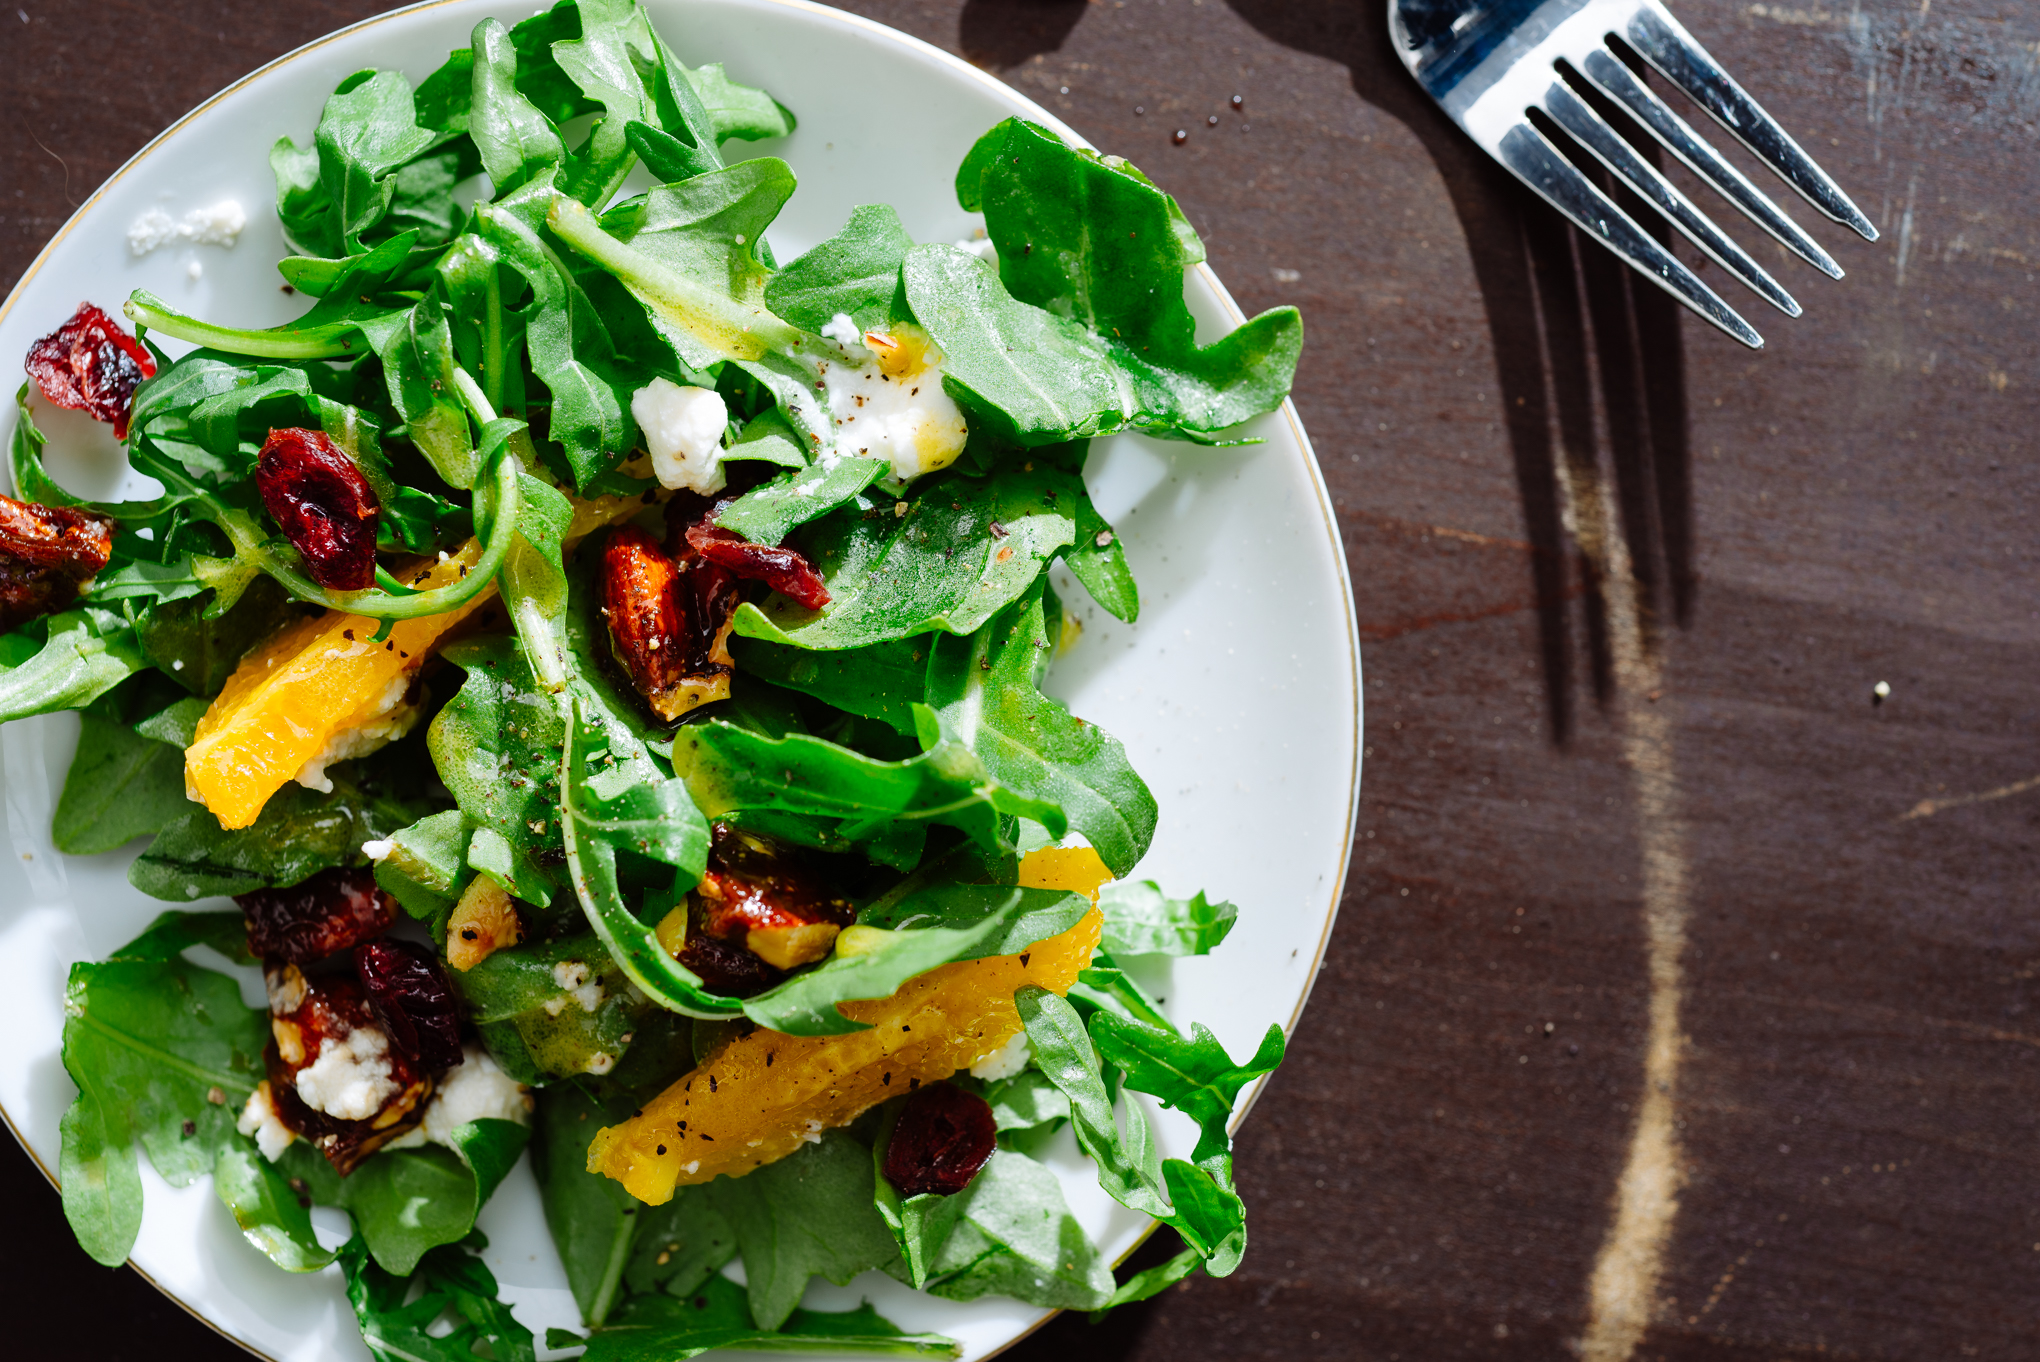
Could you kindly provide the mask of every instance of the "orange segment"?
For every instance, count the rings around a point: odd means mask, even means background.
[[[401,704],[412,677],[453,627],[497,599],[493,583],[460,608],[438,615],[398,622],[383,643],[370,643],[381,621],[331,610],[288,627],[242,661],[197,726],[195,740],[186,753],[186,790],[230,829],[252,825],[265,803],[339,735],[388,714]],[[566,541],[569,547],[596,529],[635,514],[649,504],[643,496],[607,496],[576,502]],[[423,590],[449,585],[481,558],[482,544],[473,539],[408,584]]]
[[[945,965],[911,980],[889,998],[842,1004],[842,1012],[872,1028],[839,1037],[796,1037],[762,1029],[726,1045],[627,1122],[600,1130],[589,1147],[587,1168],[619,1180],[637,1199],[655,1205],[669,1201],[677,1185],[704,1183],[720,1174],[738,1176],[790,1154],[826,1129],[847,1124],[872,1106],[926,1082],[938,1081],[1000,1049],[1022,1028],[1013,993],[1028,983],[1064,995],[1095,952],[1102,929],[1102,915],[1094,909],[1072,928],[1021,953]],[[1023,861],[1020,879],[1028,887],[1060,888],[1091,895],[1111,876],[1088,848],[1035,852]]]
[[[186,787],[229,829],[252,825],[267,800],[342,732],[388,714],[401,704],[411,679],[446,631],[496,598],[492,586],[461,607],[443,614],[398,622],[383,643],[370,642],[381,621],[334,610],[293,625],[243,660],[200,722],[186,757]],[[472,540],[412,584],[424,589],[448,585],[480,557],[481,545]]]

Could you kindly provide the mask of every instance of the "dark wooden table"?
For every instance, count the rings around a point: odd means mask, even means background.
[[[1310,336],[1295,392],[1342,520],[1366,651],[1368,760],[1352,878],[1326,966],[1289,1058],[1239,1142],[1254,1247],[1236,1276],[1195,1283],[1097,1327],[1065,1317],[1012,1353],[1015,1358],[1752,1358],[2030,1359],[2040,1355],[2040,922],[2034,849],[2040,802],[2035,432],[2040,429],[2040,11],[2003,0],[1858,0],[1846,6],[1680,1],[1684,21],[1857,198],[1885,235],[1875,246],[1817,225],[1850,277],[1831,285],[1762,245],[1808,313],[1788,323],[1703,268],[1771,339],[1754,355],[1672,310],[1536,209],[1451,129],[1394,62],[1377,0],[863,0],[852,6],[993,69],[1176,193],[1243,307],[1300,304]],[[161,127],[241,72],[378,7],[367,3],[8,4],[0,173],[0,276],[11,283],[83,195]],[[9,1143],[0,1291],[49,1341],[5,1345],[10,1357],[226,1358],[234,1351],[128,1273],[107,1274],[70,1246],[51,1190]]]

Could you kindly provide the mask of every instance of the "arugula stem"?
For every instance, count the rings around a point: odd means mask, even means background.
[[[500,271],[494,264],[487,268],[486,303],[484,314],[483,358],[481,363],[482,380],[489,405],[492,409],[501,410],[508,360],[504,323]]]
[[[763,307],[743,305],[676,271],[607,234],[583,204],[563,195],[552,202],[548,212],[548,226],[577,252],[616,276],[661,317],[725,358],[752,362],[773,351],[798,358],[803,346],[803,333]]]
[[[124,306],[125,315],[136,324],[208,348],[250,357],[297,360],[352,357],[367,352],[366,341],[353,321],[311,326],[292,326],[271,330],[242,330],[209,324],[175,310],[168,303],[145,290],[137,290]]]

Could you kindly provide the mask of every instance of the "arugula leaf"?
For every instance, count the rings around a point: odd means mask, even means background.
[[[358,1234],[338,1251],[348,1293],[364,1341],[378,1362],[470,1362],[486,1357],[495,1362],[536,1362],[535,1339],[497,1297],[498,1285],[481,1258],[466,1249],[485,1245],[477,1233],[462,1244],[444,1246],[428,1252],[409,1276],[390,1273],[373,1261],[364,1239]],[[449,1331],[435,1327],[449,1315],[454,1323]]]
[[[1195,1249],[1186,1249],[1157,1266],[1143,1270],[1119,1285],[1105,1305],[1089,1314],[1094,1324],[1112,1309],[1152,1297],[1183,1280],[1203,1266],[1203,1260]]]
[[[641,990],[667,1009],[698,1017],[734,1016],[740,1011],[739,1001],[713,994],[660,944],[654,927],[658,918],[699,881],[706,864],[709,828],[682,780],[660,777],[638,739],[612,717],[585,686],[567,693],[572,707],[562,761],[562,828],[569,870],[585,912],[612,958]],[[673,868],[672,890],[651,897],[642,916],[630,911],[618,875],[618,852]]]
[[[442,921],[454,906],[468,879],[466,861],[470,829],[461,811],[456,808],[432,814],[389,836],[390,850],[374,867],[377,884],[397,899],[411,916],[435,921],[435,935],[443,930]]]
[[[247,1142],[221,1147],[213,1171],[214,1188],[249,1242],[287,1272],[311,1272],[329,1265],[338,1254],[320,1247],[313,1232],[308,1205],[290,1185],[285,1175]]]
[[[831,1131],[819,1141],[737,1179],[720,1179],[707,1185],[711,1203],[731,1225],[743,1258],[751,1315],[761,1329],[776,1330],[789,1319],[811,1276],[819,1274],[842,1286],[861,1272],[890,1263],[897,1253],[891,1232],[873,1205],[874,1175],[869,1148],[844,1131]]]
[[[261,887],[287,887],[329,867],[360,863],[362,842],[386,837],[415,821],[421,811],[386,793],[375,793],[337,774],[331,774],[333,792],[323,794],[293,783],[268,800],[254,824],[238,830],[224,830],[211,812],[197,805],[167,825],[128,870],[129,883],[151,897],[181,902],[219,895],[232,896]]]
[[[471,846],[469,864],[488,871],[510,895],[541,908],[549,906],[562,881],[550,867],[563,856],[556,790],[557,764],[563,729],[552,699],[540,690],[515,640],[497,636],[460,641],[443,649],[442,658],[466,672],[462,687],[430,723],[426,739],[435,765],[471,829],[494,836],[479,856]]]
[[[889,997],[907,981],[943,964],[1019,952],[1039,941],[1069,930],[1091,910],[1090,900],[1082,894],[971,884],[944,884],[907,895],[878,912],[860,916],[863,925],[897,929],[872,950],[854,956],[837,955],[744,1002],[743,1012],[762,1026],[791,1035],[844,1035],[870,1026],[845,1016],[836,1004],[846,1001]]]
[[[906,287],[916,315],[953,357],[950,336],[970,339],[973,366],[984,367],[976,347],[994,331],[1018,324],[1013,302],[1068,320],[1077,331],[1055,327],[1060,344],[1081,349],[1086,340],[1114,375],[1118,392],[1069,423],[1068,434],[1094,434],[1126,424],[1161,435],[1209,442],[1218,432],[1277,406],[1289,390],[1302,340],[1301,320],[1293,307],[1267,311],[1208,347],[1196,346],[1193,319],[1183,298],[1183,273],[1203,259],[1203,249],[1175,202],[1126,162],[1069,147],[1047,129],[1010,118],[981,138],[958,173],[959,202],[985,212],[987,232],[996,247],[1004,305],[990,289],[979,293],[979,314],[947,312],[941,328],[921,314],[927,288],[917,291],[911,259]],[[1036,368],[1021,354],[1010,372],[1047,379],[1060,368],[1052,357]],[[930,264],[955,276],[957,261]]]
[[[1037,581],[1022,597],[967,638],[939,634],[932,637],[926,699],[940,727],[921,733],[924,747],[944,738],[971,748],[1000,783],[1033,798],[1059,806],[1072,827],[1083,834],[1115,876],[1126,876],[1147,852],[1156,826],[1157,804],[1116,740],[1035,688],[1050,655],[1043,614],[1044,581]]]
[[[716,1280],[719,1269],[737,1255],[736,1238],[727,1221],[710,1205],[708,1192],[701,1186],[681,1186],[665,1205],[657,1207],[638,1206],[639,1231],[632,1257],[624,1272],[624,1284],[633,1295],[660,1292],[683,1298],[691,1296],[706,1283]]]
[[[483,1118],[450,1131],[451,1149],[434,1144],[380,1151],[344,1178],[334,1172],[329,1162],[301,1140],[288,1148],[278,1164],[279,1169],[302,1184],[315,1202],[348,1210],[358,1235],[382,1270],[407,1276],[432,1249],[461,1242],[472,1231],[477,1213],[523,1153],[530,1132],[514,1121]]]
[[[241,1107],[262,1076],[262,1052],[269,1036],[266,1012],[245,1006],[235,979],[184,961],[178,953],[213,930],[240,927],[238,913],[161,915],[150,930],[105,962],[73,965],[66,991],[62,1059],[80,1094],[61,1122],[60,1178],[65,1212],[86,1253],[113,1267],[125,1261],[140,1227],[143,1197],[133,1146],[139,1141],[164,1180],[179,1188],[212,1170],[219,1150],[239,1139],[233,1128]]]
[[[1117,880],[1101,887],[1098,901],[1104,917],[1103,948],[1117,956],[1164,955],[1181,956],[1206,954],[1222,943],[1237,922],[1238,910],[1231,902],[1209,903],[1202,892],[1187,900],[1168,898],[1154,881]]]
[[[647,1211],[617,1181],[586,1169],[587,1146],[594,1130],[615,1118],[608,1108],[575,1084],[558,1084],[539,1090],[537,1124],[532,1149],[533,1163],[548,1226],[584,1322],[599,1327],[620,1298],[624,1269],[630,1260],[638,1228]]]
[[[753,1321],[743,1288],[721,1276],[712,1276],[685,1301],[669,1295],[638,1296],[629,1300],[611,1323],[588,1339],[584,1362],[677,1362],[719,1349],[778,1353],[819,1352],[837,1355],[950,1358],[961,1356],[961,1344],[941,1335],[903,1333],[866,1304],[850,1312],[825,1312],[794,1309],[778,1331],[760,1329]],[[548,1331],[549,1346],[572,1346],[582,1340],[564,1331]]]
[[[0,722],[81,707],[107,692],[147,663],[130,624],[119,615],[97,607],[85,606],[35,620],[0,639]]]
[[[114,850],[139,836],[154,834],[192,808],[184,789],[183,750],[138,734],[131,726],[89,711],[82,715],[79,742],[53,815],[52,840],[58,851],[83,855]]]
[[[537,1081],[578,1076],[603,1069],[628,1052],[649,1008],[632,998],[627,981],[596,936],[587,933],[497,951],[471,969],[452,976],[474,1019],[498,1043],[509,1029]],[[561,986],[561,973],[585,979],[575,990]]]
[[[216,695],[239,662],[250,650],[299,618],[303,610],[270,578],[252,582],[232,608],[206,619],[212,600],[201,596],[156,604],[136,622],[139,646],[152,664],[196,696]]]
[[[884,1174],[885,1157],[904,1106],[900,1100],[885,1105],[878,1134],[872,1149],[874,1205],[892,1233],[900,1256],[889,1270],[902,1281],[918,1290],[925,1289],[937,1258],[956,1226],[965,1204],[964,1196],[925,1193],[903,1198]]]
[[[1111,1267],[1070,1212],[1055,1173],[1027,1156],[1000,1148],[964,1191],[956,1194],[957,1220],[931,1265],[926,1290],[936,1296],[963,1301],[995,1294],[1050,1308],[1098,1309],[1114,1292]]]
[[[913,706],[925,698],[925,682],[932,639],[922,636],[840,650],[819,652],[733,636],[730,647],[739,671],[818,698],[839,709],[861,717],[883,721],[904,736],[915,736]]]
[[[791,530],[837,509],[890,470],[888,460],[844,457],[831,465],[792,469],[741,495],[716,517],[715,525],[735,532],[756,544],[779,545]]]
[[[714,137],[718,143],[731,139],[754,141],[790,135],[796,128],[795,116],[763,90],[741,84],[729,78],[722,63],[710,63],[698,68],[681,70],[712,122]]]
[[[1045,460],[982,478],[943,474],[920,479],[905,494],[906,513],[860,498],[813,523],[805,537],[809,554],[833,598],[821,612],[807,610],[784,598],[738,607],[734,627],[737,634],[817,650],[852,648],[938,630],[967,636],[1024,593],[1037,579],[1046,563],[1074,541],[1077,507],[1087,499],[1081,478]]]
[[[1013,814],[1043,823],[1060,836],[1067,826],[1058,807],[1017,794],[995,780],[976,756],[958,744],[944,740],[916,757],[894,762],[881,761],[809,735],[792,733],[775,740],[712,718],[682,727],[674,741],[672,761],[697,806],[709,819],[792,834],[790,822],[773,814],[814,821],[823,838],[807,833],[811,845],[832,836],[846,844],[883,835],[889,827],[938,824],[956,827],[985,847],[1006,845],[999,818]]]
[[[818,335],[839,314],[848,314],[861,333],[894,320],[902,264],[913,243],[891,205],[859,205],[841,232],[797,258],[769,280],[764,291],[764,302],[776,315],[804,330]]]
[[[1133,978],[1120,968],[1108,953],[1101,949],[1095,952],[1089,964],[1079,972],[1078,979],[1066,996],[1087,1018],[1094,1011],[1103,1009],[1173,1032],[1177,1030],[1160,1010],[1159,1006]]]
[[[1009,1078],[984,1083],[981,1094],[992,1108],[997,1129],[1003,1133],[1009,1131],[1029,1131],[1067,1121],[1070,1114],[1069,1099],[1040,1070],[1030,1067]]]
[[[520,52],[500,22],[492,18],[479,21],[471,35],[472,85],[467,128],[494,187],[494,198],[503,198],[548,167],[563,163],[567,152],[552,120],[519,89]]]
[[[1092,1015],[1088,1035],[1072,1003],[1030,986],[1015,995],[1039,1067],[1071,1100],[1072,1123],[1080,1145],[1098,1166],[1100,1185],[1119,1202],[1174,1226],[1212,1275],[1225,1276],[1237,1267],[1246,1245],[1244,1207],[1232,1186],[1229,1120],[1239,1089],[1279,1065],[1285,1044],[1280,1027],[1271,1027],[1255,1055],[1244,1064],[1234,1063],[1208,1031],[1198,1025],[1189,1039],[1163,1028],[1101,1010]],[[1109,1064],[1123,1073],[1129,1090],[1149,1093],[1197,1120],[1201,1132],[1190,1161],[1160,1158],[1137,1106],[1128,1101],[1123,1120],[1115,1121],[1104,1069]]]

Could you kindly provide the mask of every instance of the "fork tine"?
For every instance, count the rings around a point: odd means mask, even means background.
[[[1641,0],[1620,35],[1665,77],[1677,85],[1824,214],[1856,230],[1865,240],[1878,240],[1878,230],[1837,185],[1656,0]]]
[[[1525,120],[1506,129],[1492,149],[1503,165],[1578,227],[1599,240],[1645,276],[1726,333],[1753,349],[1762,348],[1763,338],[1727,304],[1599,190],[1534,126]]]
[[[1546,113],[1604,165],[1662,213],[1687,238],[1789,317],[1798,317],[1802,310],[1790,294],[1647,161],[1562,80],[1551,85],[1541,103]]]
[[[1829,254],[1775,203],[1723,157],[1610,52],[1598,46],[1580,59],[1579,68],[1586,78],[1625,109],[1668,150],[1781,243],[1831,278],[1840,279],[1845,273]]]

